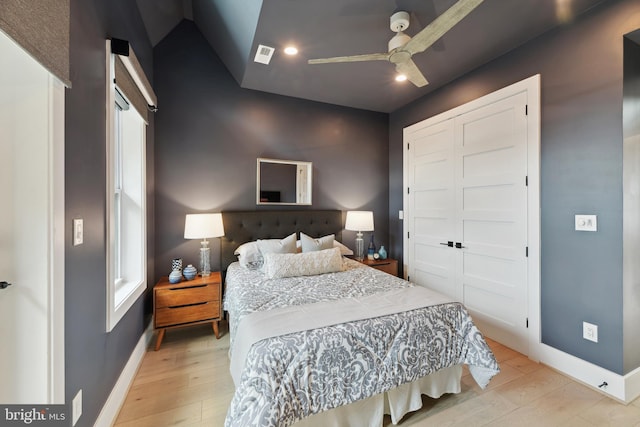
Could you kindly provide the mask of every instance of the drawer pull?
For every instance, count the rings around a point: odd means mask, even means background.
[[[168,306],[167,308],[173,309],[187,307],[194,306],[205,305],[209,303],[206,301],[204,302],[202,302],[190,304],[173,306]]]
[[[197,285],[186,287],[169,288],[169,290],[174,291],[179,291],[187,289],[191,289],[207,287],[208,285],[206,284],[202,284],[204,285]]]

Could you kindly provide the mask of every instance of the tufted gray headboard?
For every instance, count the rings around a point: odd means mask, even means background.
[[[283,238],[295,232],[303,232],[312,237],[318,237],[330,234],[335,234],[337,240],[341,240],[341,234],[344,227],[343,212],[339,210],[311,210],[297,211],[293,210],[279,211],[263,211],[232,211],[222,212],[225,236],[221,238],[221,270],[226,272],[227,266],[238,259],[233,253],[237,247],[243,243],[260,239]]]

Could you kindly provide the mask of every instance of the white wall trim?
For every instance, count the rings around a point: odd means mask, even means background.
[[[143,359],[153,335],[153,320],[149,325],[140,338],[129,359],[119,377],[103,407],[93,427],[109,427],[113,425],[123,404],[132,383]]]
[[[615,373],[574,356],[544,344],[539,344],[539,350],[540,362],[567,375],[589,387],[623,403],[627,404],[634,400],[640,396],[640,368],[637,369],[624,376]],[[608,386],[598,387],[606,382]]]

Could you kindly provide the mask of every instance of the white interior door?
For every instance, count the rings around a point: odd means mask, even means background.
[[[456,285],[455,264],[456,253],[448,245],[453,245],[456,230],[455,219],[454,145],[453,144],[454,134],[453,119],[447,119],[419,130],[411,137],[409,149],[411,153],[408,163],[409,187],[409,202],[408,211],[412,214],[405,220],[410,222],[409,231],[408,273],[412,281],[429,287],[453,298],[461,300],[462,296]]]
[[[530,343],[537,342],[537,337],[527,329],[532,308],[539,311],[539,297],[531,306],[529,295],[536,295],[539,284],[530,289],[528,284],[540,276],[529,270],[528,250],[530,233],[533,237],[533,268],[537,269],[539,241],[536,237],[538,216],[529,212],[538,209],[537,194],[528,193],[527,178],[529,168],[538,164],[535,124],[529,125],[528,104],[535,97],[536,78],[494,93],[405,129],[405,183],[408,187],[405,199],[405,258],[407,262],[405,268],[411,281],[438,291],[463,302],[484,334],[524,354],[529,354]],[[537,326],[538,313],[532,313]],[[532,179],[537,180],[538,174],[534,170]]]
[[[463,301],[481,330],[489,336],[527,355],[527,184],[527,136],[526,93],[520,93],[462,115],[455,119],[456,173],[456,240],[463,247],[456,249],[459,259],[458,278],[457,282]]]
[[[6,66],[0,67],[0,195],[0,280],[11,284],[0,292],[0,403],[15,404],[64,403],[64,370],[62,330],[64,318],[60,278],[63,267],[64,250],[61,244],[63,228],[60,212],[60,175],[62,147],[53,145],[61,142],[64,89],[50,74],[4,34],[0,32],[0,53]]]

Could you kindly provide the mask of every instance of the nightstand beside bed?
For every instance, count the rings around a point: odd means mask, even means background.
[[[167,329],[207,323],[212,323],[213,328],[216,338],[220,338],[219,329],[219,322],[222,318],[222,304],[221,300],[222,288],[221,272],[212,272],[210,276],[204,277],[198,276],[192,280],[186,280],[173,284],[169,282],[168,277],[162,277],[153,289],[154,311],[154,326],[158,333],[155,351],[159,349]]]

